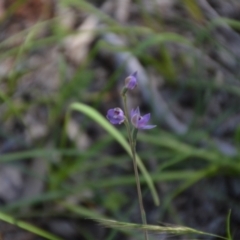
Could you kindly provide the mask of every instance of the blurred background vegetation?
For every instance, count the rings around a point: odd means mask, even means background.
[[[115,239],[143,239],[140,231],[121,232],[105,228],[95,223],[90,218],[105,217],[121,221],[141,223],[131,160],[119,143],[94,120],[82,113],[70,110],[69,106],[76,101],[91,106],[105,116],[109,108],[121,106],[120,92],[126,76],[138,70],[139,87],[129,95],[129,108],[140,106],[142,113],[152,112],[151,123],[158,125],[154,130],[140,132],[137,150],[150,174],[160,197],[161,205],[155,206],[149,189],[142,177],[142,186],[147,217],[150,224],[179,224],[226,237],[226,218],[231,208],[231,231],[234,239],[240,239],[240,151],[240,4],[239,0],[123,0],[119,1],[107,0],[1,0],[0,5],[0,190],[0,212],[15,219],[21,219],[64,239]],[[3,239],[42,239],[37,235],[1,220],[0,231]],[[163,233],[151,235],[151,239],[186,239],[186,237],[172,236]],[[124,127],[118,126],[119,131],[125,136]],[[197,236],[189,235],[188,240]],[[204,237],[213,240],[217,237]]]

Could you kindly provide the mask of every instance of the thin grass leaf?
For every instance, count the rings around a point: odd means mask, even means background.
[[[227,238],[228,240],[232,240],[231,232],[230,227],[230,221],[231,215],[231,211],[230,209],[227,217]]]
[[[35,226],[26,222],[22,221],[20,221],[16,219],[11,216],[4,213],[0,212],[0,219],[5,222],[12,224],[20,228],[28,231],[33,233],[37,235],[46,238],[44,239],[55,240],[62,240],[62,238],[56,236],[50,233]]]
[[[160,70],[164,75],[166,78],[166,82],[167,80],[170,84],[175,82],[176,76],[176,71],[172,57],[168,49],[165,45],[166,44],[163,44],[159,46],[159,52],[161,53],[161,57],[159,61],[155,61],[158,63],[158,68],[156,65],[156,68]]]
[[[75,149],[56,149],[52,148],[54,149],[35,149],[31,150],[23,151],[12,153],[1,154],[0,157],[0,161],[1,163],[5,162],[18,161],[30,158],[44,157],[45,159],[49,159],[53,158],[57,156],[83,156],[87,157],[91,156],[91,153],[83,152],[80,151]]]
[[[175,198],[183,192],[188,189],[193,185],[200,181],[200,180],[214,175],[217,174],[218,170],[215,166],[210,166],[210,167],[200,171],[195,171],[195,174],[190,177],[185,179],[183,183],[181,184],[168,195],[166,197],[164,202],[163,200],[161,215],[165,215],[163,214],[169,209],[172,202],[174,198]]]
[[[63,207],[69,211],[74,213],[83,217],[90,218],[101,218],[105,217],[103,215],[92,210],[90,210],[86,208],[81,206],[77,206],[69,203],[67,202],[61,201],[57,203],[62,207]]]
[[[229,167],[235,170],[240,171],[240,168],[239,161],[232,161],[233,159],[225,155],[226,156],[223,155],[219,152],[215,150],[200,149],[192,146],[188,144],[181,142],[173,137],[169,135],[154,136],[150,136],[142,133],[138,136],[138,140],[160,146],[166,148],[168,148],[179,153],[188,155],[190,157],[195,157],[214,163],[218,165],[225,166]]]
[[[36,204],[41,203],[52,201],[56,201],[68,196],[78,193],[85,190],[89,188],[94,189],[99,189],[110,188],[114,189],[118,186],[130,186],[135,184],[135,176],[125,176],[123,177],[115,177],[110,179],[108,178],[103,180],[95,181],[91,181],[85,182],[75,186],[69,185],[62,186],[62,190],[56,190],[47,192],[31,198],[23,199],[16,201],[5,206],[0,208],[0,210],[4,212],[11,211],[21,208],[25,206],[32,206]],[[197,176],[207,176],[207,170],[205,169],[200,171],[171,171],[151,174],[152,180],[157,182],[162,181],[160,182],[180,181],[189,179],[189,181]],[[140,180],[141,183],[146,183],[146,179],[141,175]],[[209,172],[209,176],[215,175],[212,173]],[[216,172],[217,174],[217,169]]]
[[[132,157],[131,151],[129,145],[125,139],[118,130],[109,123],[101,114],[91,107],[87,105],[80,103],[74,103],[70,105],[70,109],[79,111],[83,113],[94,120],[95,121],[101,126],[118,141],[131,157]],[[159,199],[155,188],[152,180],[150,176],[142,162],[138,155],[136,157],[137,163],[143,175],[144,176],[149,187],[154,201],[156,205],[159,205]]]
[[[210,23],[210,25],[214,26],[218,26],[223,24],[227,24],[231,27],[237,30],[240,30],[240,21],[238,20],[227,18],[221,17],[217,17],[219,18],[213,19]]]
[[[120,24],[112,18],[110,17],[102,11],[100,10],[92,4],[87,1],[81,0],[61,0],[60,3],[66,6],[75,6],[76,8],[83,9],[87,13],[89,13],[97,17],[102,21],[112,26],[117,26]]]
[[[186,38],[178,34],[169,32],[165,32],[160,34],[155,34],[140,42],[133,51],[134,55],[139,56],[141,56],[149,47],[154,46],[159,46],[159,44],[172,42],[176,42],[178,44],[182,44],[191,47],[192,45],[191,41],[190,41]]]
[[[122,229],[131,230],[139,230],[143,231],[147,230],[148,232],[163,233],[178,235],[192,234],[196,234],[209,236],[218,237],[216,238],[227,240],[226,238],[219,236],[214,234],[208,233],[191,228],[182,226],[175,226],[166,224],[166,226],[150,225],[146,225],[131,223],[115,221],[116,220],[102,219],[93,219],[102,225],[110,228],[122,230]]]
[[[0,21],[0,25],[3,22],[13,14],[15,13],[15,11],[25,4],[28,0],[16,0],[18,1],[13,1],[13,3],[4,11],[3,11]]]
[[[200,22],[203,22],[204,21],[204,17],[201,10],[195,0],[183,0],[183,2],[187,9],[190,15],[196,20]]]

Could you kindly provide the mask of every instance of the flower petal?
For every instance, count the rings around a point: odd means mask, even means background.
[[[137,76],[137,71],[136,71],[131,75],[136,78]]]
[[[139,107],[138,107],[134,110],[133,108],[131,111],[130,115],[131,119],[135,114],[136,116],[136,114],[140,116],[140,114]]]
[[[109,109],[107,113],[107,116],[113,116],[114,114],[114,109]]]
[[[134,127],[138,128],[138,121],[139,115],[135,114],[136,115],[133,115],[131,119],[131,123],[132,123]]]
[[[138,106],[135,111],[135,113],[139,115],[140,117],[140,111]]]
[[[151,129],[157,126],[158,125],[145,125],[145,126],[141,128],[143,129]]]
[[[150,119],[151,114],[149,113],[147,114],[141,117],[143,118],[138,122],[141,122],[141,124],[147,124],[147,123]]]
[[[135,114],[135,110],[133,108],[130,113],[130,116],[131,120],[134,114]]]

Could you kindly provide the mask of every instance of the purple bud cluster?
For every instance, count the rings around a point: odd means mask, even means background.
[[[134,127],[138,129],[150,129],[156,127],[156,125],[148,125],[147,123],[149,122],[150,118],[150,113],[147,114],[143,116],[140,115],[140,111],[138,106],[136,109],[131,110],[130,117],[131,122]],[[109,121],[113,124],[119,124],[123,123],[126,119],[126,118],[122,109],[117,107],[118,108],[109,109],[106,116]],[[135,72],[129,76],[125,79],[125,85],[123,90],[124,94],[130,89],[130,90],[134,89],[137,85],[137,72]]]

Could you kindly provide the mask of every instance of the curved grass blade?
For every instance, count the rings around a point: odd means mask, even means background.
[[[98,112],[93,108],[87,105],[80,103],[74,103],[70,105],[70,109],[79,111],[83,113],[94,120],[95,121],[100,125],[110,134],[118,141],[131,157],[132,157],[131,151],[129,145],[125,139],[119,132],[116,128],[115,128]],[[143,175],[144,176],[149,187],[154,201],[156,205],[159,205],[159,199],[155,188],[152,180],[150,176],[142,162],[138,155],[136,157],[137,163]]]
[[[4,213],[0,212],[0,220],[1,220],[8,223],[12,224],[20,228],[28,231],[33,233],[46,239],[53,240],[63,240],[63,239],[52,234],[33,225],[26,222],[22,221],[16,219],[11,216]]]
[[[145,225],[132,223],[115,221],[116,220],[104,219],[93,219],[102,225],[106,227],[122,230],[146,230],[150,232],[157,233],[164,233],[178,235],[192,234],[196,234],[210,236],[220,239],[228,240],[224,237],[213,234],[197,230],[192,228],[181,226],[177,226],[166,224],[164,225],[166,226],[150,225]]]
[[[169,32],[165,32],[165,33],[151,35],[150,37],[143,41],[139,43],[133,51],[134,55],[138,56],[143,54],[148,48],[155,45],[159,46],[159,44],[164,43],[173,42],[177,42],[175,43],[186,45],[190,47],[192,46],[192,43],[186,38],[178,34]]]

